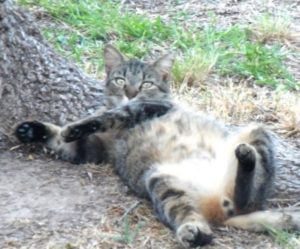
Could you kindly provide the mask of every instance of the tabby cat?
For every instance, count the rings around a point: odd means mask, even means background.
[[[261,211],[271,190],[275,172],[275,164],[272,137],[265,128],[258,126],[247,127],[231,135],[224,126],[213,118],[199,113],[174,102],[169,95],[168,77],[172,62],[172,56],[166,55],[151,65],[134,60],[127,61],[116,49],[109,45],[105,49],[104,56],[106,61],[107,87],[112,89],[123,102],[111,109],[61,128],[52,124],[35,121],[21,123],[16,130],[16,135],[21,142],[42,142],[70,160],[89,161],[99,161],[99,154],[105,153],[105,159],[112,163],[120,176],[137,195],[147,198],[151,201],[160,220],[174,231],[180,243],[187,249],[211,243],[213,237],[211,225],[223,224],[253,231],[264,231],[269,226],[280,229],[300,229],[300,208],[265,211]],[[103,139],[105,133],[109,142],[102,146],[97,145],[98,138]]]

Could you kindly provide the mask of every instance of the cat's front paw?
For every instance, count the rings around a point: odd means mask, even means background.
[[[48,139],[50,135],[48,130],[45,124],[42,123],[37,121],[30,121],[28,122],[24,122],[20,124],[16,127],[15,134],[19,141],[23,143],[27,143],[44,142]]]
[[[161,102],[163,101],[158,102],[152,101],[154,102],[148,102],[142,103],[142,106],[140,107],[143,111],[144,115],[148,118],[159,117],[164,115],[170,111],[172,109],[173,105],[172,103],[166,102]]]
[[[255,148],[248,144],[242,144],[238,145],[235,151],[235,154],[240,164],[238,164],[246,169],[251,170],[253,170],[254,169],[256,161],[256,157]]]
[[[91,134],[96,132],[99,128],[99,126],[97,122],[95,121],[84,121],[86,122],[82,122],[69,125],[63,128],[61,134],[65,142],[70,142],[78,140],[87,136]]]
[[[177,230],[176,234],[178,239],[185,248],[193,248],[209,244],[212,242],[213,237],[209,228],[204,225],[203,223],[194,221],[196,222],[189,222],[181,225]]]

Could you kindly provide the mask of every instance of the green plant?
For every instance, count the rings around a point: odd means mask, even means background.
[[[166,23],[160,17],[152,18],[134,13],[124,7],[119,1],[89,0],[78,1],[74,0],[18,0],[21,4],[29,6],[37,6],[40,10],[48,13],[52,18],[51,22],[58,24],[43,29],[44,36],[51,42],[60,53],[76,61],[89,73],[95,73],[97,77],[101,77],[98,73],[103,68],[102,53],[103,43],[113,42],[119,49],[130,57],[143,57],[154,49],[167,50],[175,50],[177,54],[184,54],[178,58],[173,70],[174,78],[177,85],[184,83],[190,85],[195,85],[205,79],[210,72],[212,72],[226,76],[237,76],[244,78],[252,79],[255,83],[276,88],[299,89],[299,85],[288,71],[284,62],[285,54],[282,49],[282,45],[266,44],[258,40],[253,40],[253,27],[255,26],[261,33],[279,35],[286,31],[289,24],[287,20],[269,14],[261,16],[255,25],[249,26],[236,25],[225,28],[217,28],[216,21],[212,13],[211,23],[200,30],[195,23],[188,26],[184,25],[181,20],[189,17],[188,13],[180,11]]]
[[[137,236],[144,223],[143,222],[139,222],[132,230],[132,228],[130,224],[128,216],[125,216],[123,220],[122,234],[121,232],[121,234],[114,237],[113,239],[119,242],[126,244],[133,244],[133,243]]]
[[[219,59],[216,65],[218,72],[224,75],[238,75],[242,77],[250,78],[254,79],[257,84],[266,85],[274,87],[283,86],[288,89],[296,89],[297,84],[283,63],[285,56],[280,47],[276,45],[268,46],[264,44],[251,40],[250,33],[246,27],[234,26],[226,30],[216,31],[212,28],[206,32],[206,37],[208,37],[207,44],[215,44],[219,54]]]
[[[176,85],[180,85],[185,84],[183,85],[191,86],[198,85],[203,82],[214,67],[218,59],[218,54],[215,50],[207,51],[199,48],[197,49],[190,49],[182,58],[177,60],[174,64],[172,71],[173,79]]]
[[[300,236],[298,233],[298,237],[296,234],[292,234],[286,231],[282,230],[278,230],[271,227],[268,227],[268,231],[271,236],[275,239],[277,243],[283,247],[285,249],[296,249],[300,247]]]

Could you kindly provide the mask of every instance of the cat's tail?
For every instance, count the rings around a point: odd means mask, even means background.
[[[248,214],[240,215],[230,218],[224,222],[224,224],[230,226],[256,232],[263,232],[268,231],[271,229],[300,231],[300,207],[293,207],[289,208],[276,209],[265,211],[258,211]]]

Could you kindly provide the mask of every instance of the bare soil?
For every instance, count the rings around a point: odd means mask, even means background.
[[[109,165],[75,165],[55,159],[48,155],[44,155],[40,149],[21,146],[17,148],[12,145],[2,144],[0,138],[0,248],[7,249],[17,248],[32,249],[48,248],[59,249],[84,248],[82,249],[135,248],[152,249],[156,248],[175,249],[180,248],[172,233],[160,223],[156,219],[148,202],[135,197],[120,180]],[[248,14],[252,11],[260,12],[268,8],[280,9],[283,3],[275,1],[178,1],[180,5],[175,5],[174,1],[143,1],[128,1],[128,6],[135,11],[155,16],[171,14],[179,8],[195,13],[193,19],[203,24],[208,18],[208,11],[215,12],[220,20],[219,25],[228,25],[238,22],[246,22]],[[274,195],[269,201],[269,207],[300,205],[300,138],[296,136],[289,138],[280,137],[276,135],[276,140],[278,171]],[[278,249],[282,247],[270,237],[262,234],[256,234],[223,227],[215,228],[215,237],[214,244],[206,247],[215,249],[228,248],[266,248]],[[284,7],[289,9],[295,24],[299,23],[300,15],[300,1],[284,1]],[[290,69],[295,72],[295,77],[299,79],[299,70],[300,62],[294,59]]]
[[[0,248],[151,248],[180,248],[176,242],[171,232],[156,220],[150,205],[147,201],[136,198],[120,180],[109,165],[75,165],[54,159],[41,153],[34,154],[29,147],[25,148],[21,147],[13,150],[3,149],[0,154],[1,169],[0,180]],[[299,204],[300,200],[300,155],[298,147],[278,139],[277,147],[284,155],[278,154],[278,176],[276,182],[276,192],[269,202],[269,207],[276,207]],[[273,239],[265,235],[235,230],[223,227],[215,229],[215,243],[207,248],[281,248]]]

